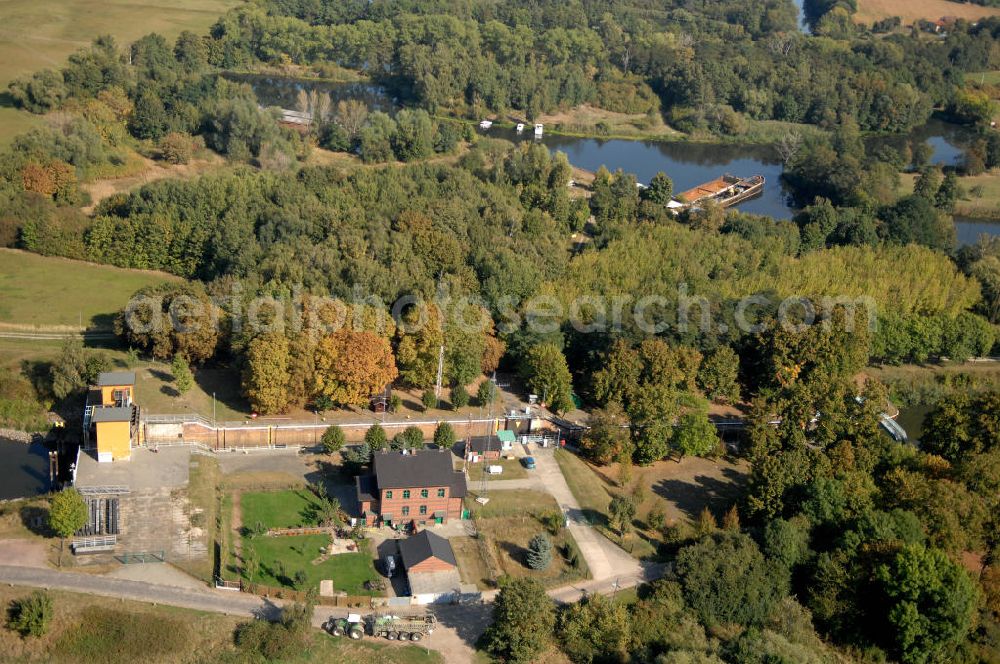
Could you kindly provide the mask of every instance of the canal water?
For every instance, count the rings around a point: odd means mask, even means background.
[[[918,443],[922,433],[923,421],[925,416],[932,410],[932,406],[923,404],[902,408],[900,408],[900,412],[896,420],[903,428],[907,433],[909,442],[914,443]]]
[[[28,444],[0,437],[0,500],[4,500],[27,497],[46,492],[49,488],[49,472],[48,449],[42,444]]]
[[[253,89],[261,106],[276,106],[287,109],[296,109],[300,91],[313,91],[328,94],[334,107],[339,101],[354,100],[363,101],[369,110],[391,111],[396,105],[382,87],[363,82],[329,82],[248,74],[225,74],[226,78],[235,82],[248,83]]]
[[[618,169],[634,174],[641,183],[647,183],[660,170],[673,179],[675,191],[683,191],[728,173],[739,176],[763,175],[767,182],[760,197],[740,204],[739,210],[789,220],[795,211],[781,180],[783,165],[774,146],[669,142],[569,137],[546,134],[540,141],[551,150],[564,152],[574,166],[593,171],[604,166],[613,172]],[[379,86],[363,83],[328,83],[254,75],[230,76],[230,78],[250,83],[262,104],[295,109],[299,90],[316,90],[330,94],[333,103],[348,99],[361,99],[371,109],[390,111],[398,105]],[[872,137],[866,141],[872,150],[884,145],[898,150],[913,142],[927,141],[933,149],[932,162],[946,167],[958,164],[970,135],[967,129],[937,120],[932,120],[906,135]],[[975,242],[980,234],[1000,235],[1000,223],[955,217],[959,246]],[[530,124],[519,137],[512,128],[494,127],[483,134],[517,141],[534,140]]]

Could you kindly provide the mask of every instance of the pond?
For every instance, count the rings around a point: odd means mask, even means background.
[[[32,496],[49,491],[49,472],[48,449],[42,444],[28,444],[0,437],[0,500],[7,500]]]
[[[573,165],[594,172],[603,165],[613,172],[618,169],[635,174],[639,182],[646,184],[660,170],[673,179],[675,191],[683,191],[728,173],[739,176],[763,175],[767,181],[762,195],[740,205],[739,210],[789,220],[795,212],[781,179],[783,165],[774,146],[716,144],[566,137],[549,133],[540,140],[551,150],[565,152]],[[262,104],[294,109],[299,90],[316,90],[330,94],[332,102],[349,99],[361,99],[369,108],[388,111],[398,106],[381,87],[367,83],[331,83],[253,75],[230,75],[231,80],[245,81],[253,87]],[[968,130],[939,120],[931,120],[906,135],[872,137],[866,141],[870,150],[885,145],[898,150],[913,142],[928,141],[933,149],[932,162],[944,166],[956,166],[970,134]],[[980,220],[955,218],[959,245],[975,242],[980,233],[1000,235],[1000,225]],[[520,137],[512,128],[493,127],[484,134],[517,141],[534,141],[530,125]]]

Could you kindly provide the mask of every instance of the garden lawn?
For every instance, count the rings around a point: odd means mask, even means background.
[[[469,482],[481,482],[485,469],[491,465],[499,465],[503,468],[503,472],[498,475],[490,475],[490,480],[508,480],[525,479],[529,477],[529,471],[524,467],[519,459],[502,459],[495,461],[482,461],[478,463],[468,463],[468,478]]]
[[[241,499],[242,520],[245,527],[252,530],[259,521],[266,528],[287,528],[306,527],[317,525],[312,511],[320,505],[319,500],[306,489],[269,492],[254,492],[242,494]]]
[[[287,587],[302,591],[319,585],[320,580],[331,579],[336,590],[355,595],[369,595],[373,593],[365,588],[365,581],[374,581],[377,577],[366,541],[362,541],[360,552],[334,555],[318,565],[313,563],[321,554],[321,549],[330,543],[329,535],[298,535],[300,536],[243,538],[244,556],[251,546],[256,550],[260,561],[260,570],[251,581],[275,587]],[[296,582],[296,575],[301,571],[305,578]]]

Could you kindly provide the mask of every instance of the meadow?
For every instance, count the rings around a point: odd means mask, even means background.
[[[178,281],[178,277],[156,272],[124,269],[59,258],[47,257],[10,249],[0,249],[0,322],[20,326],[68,326],[73,328],[88,327],[110,330],[114,315],[123,308],[135,291],[143,287],[167,281]]]
[[[260,660],[237,652],[233,644],[235,627],[248,619],[178,608],[56,591],[49,591],[54,601],[54,616],[49,633],[39,638],[23,638],[7,628],[0,627],[0,646],[4,654],[0,659],[25,663],[70,664],[85,662],[96,664],[124,662],[156,662],[160,664],[184,664],[192,662],[227,662],[233,664]],[[309,664],[315,662],[349,661],[359,664],[429,664],[443,661],[439,653],[415,646],[399,646],[367,640],[359,641],[338,640],[314,630],[308,636],[302,650],[292,658],[281,660],[287,664]],[[29,594],[32,589],[4,586],[0,591],[0,605],[7,607],[12,600]]]
[[[945,16],[952,16],[969,20],[974,20],[987,16],[1000,14],[1000,8],[983,6],[967,3],[960,3],[949,0],[859,0],[855,18],[858,22],[869,23],[888,17],[899,16],[905,25],[919,19],[936,20]]]

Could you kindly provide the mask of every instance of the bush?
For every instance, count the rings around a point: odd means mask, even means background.
[[[464,386],[459,384],[453,387],[451,391],[450,399],[452,407],[456,410],[464,407],[468,405],[470,400],[470,395]]]
[[[12,603],[8,625],[13,630],[17,631],[24,637],[28,636],[41,637],[47,632],[53,615],[53,603],[51,597],[43,591],[36,591],[24,598],[16,600]]]
[[[558,510],[551,510],[539,515],[539,520],[549,533],[557,536],[564,526],[565,518],[562,512]]]
[[[389,403],[390,407],[390,411],[394,413],[398,412],[402,406],[402,398],[396,394],[392,394]]]
[[[659,531],[665,525],[666,519],[666,514],[660,501],[657,501],[647,514],[647,524],[650,529]]]
[[[388,440],[385,431],[381,425],[375,423],[366,431],[364,438],[365,443],[371,451],[377,451],[386,448],[388,444]]]
[[[477,392],[477,400],[481,406],[485,406],[495,402],[499,396],[499,391],[495,383],[491,380],[485,380],[480,385]]]
[[[257,654],[269,661],[283,659],[301,651],[303,645],[303,634],[289,629],[281,623],[271,623],[261,620],[256,620],[242,625],[237,628],[236,639],[237,646],[244,652]]]
[[[171,368],[176,388],[179,394],[184,395],[194,386],[194,379],[189,367],[188,363],[183,356],[178,355],[174,357]]]
[[[422,403],[425,409],[429,410],[436,407],[438,402],[437,397],[432,389],[426,389],[421,398]]]
[[[449,448],[455,443],[456,437],[453,427],[448,422],[442,422],[437,427],[434,434],[434,442],[437,447],[442,449]]]
[[[410,426],[392,438],[392,449],[418,449],[424,446],[422,430],[415,426]]]
[[[322,446],[327,454],[332,454],[341,450],[346,442],[346,438],[344,432],[339,426],[331,425],[324,433],[321,439]]]
[[[178,132],[171,132],[166,135],[160,140],[158,145],[161,158],[169,163],[177,165],[182,164],[186,164],[193,158],[194,148],[191,137]]]

